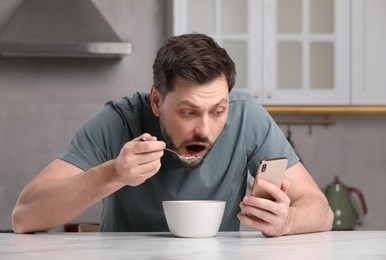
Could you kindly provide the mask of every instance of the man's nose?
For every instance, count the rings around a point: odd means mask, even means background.
[[[197,120],[197,124],[195,128],[195,135],[196,135],[207,138],[208,137],[209,137],[211,131],[209,118],[208,116],[204,116]]]

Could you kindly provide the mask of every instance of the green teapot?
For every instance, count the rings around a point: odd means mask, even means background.
[[[333,230],[353,230],[357,224],[358,218],[358,214],[352,202],[351,197],[351,193],[356,193],[359,197],[363,211],[363,215],[367,213],[367,207],[362,193],[359,189],[347,186],[340,182],[339,178],[336,175],[334,182],[326,187],[325,194],[328,200],[330,206],[334,214]]]

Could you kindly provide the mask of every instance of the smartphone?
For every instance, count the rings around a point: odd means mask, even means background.
[[[254,183],[252,187],[251,195],[254,196],[268,199],[273,200],[271,196],[260,188],[256,183],[257,178],[265,180],[275,185],[280,188],[283,181],[288,162],[288,159],[284,157],[280,158],[275,158],[261,161],[258,167]]]

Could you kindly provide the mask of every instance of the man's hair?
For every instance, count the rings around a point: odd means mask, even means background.
[[[166,43],[158,52],[153,65],[153,75],[154,85],[164,98],[168,92],[173,90],[175,85],[175,81],[177,77],[192,83],[201,84],[208,83],[221,76],[225,76],[228,86],[230,92],[234,85],[236,76],[235,65],[225,49],[219,46],[212,38],[202,34],[192,33],[194,34],[186,34],[169,38]]]

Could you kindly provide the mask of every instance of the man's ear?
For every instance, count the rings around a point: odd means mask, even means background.
[[[155,116],[159,117],[161,113],[160,110],[161,110],[160,106],[161,107],[162,100],[161,95],[154,85],[153,85],[151,89],[150,96],[150,102],[152,110]]]

